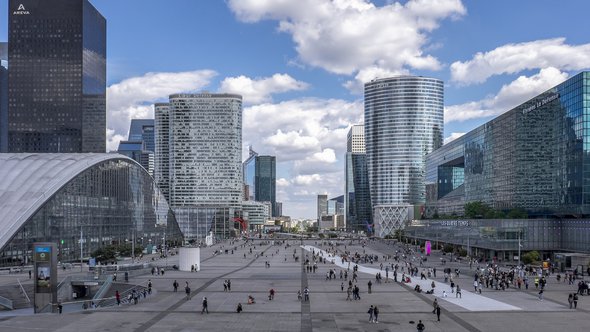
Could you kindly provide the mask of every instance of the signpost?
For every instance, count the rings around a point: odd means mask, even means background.
[[[55,311],[57,303],[57,243],[33,243],[34,261],[34,271],[35,275],[34,290],[34,313],[51,312]]]

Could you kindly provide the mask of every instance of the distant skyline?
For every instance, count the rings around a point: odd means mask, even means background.
[[[410,1],[312,0],[269,1],[257,0],[191,1],[90,0],[107,20],[107,148],[115,151],[119,141],[126,138],[131,118],[153,118],[153,103],[166,100],[171,93],[204,91],[240,93],[244,96],[242,157],[246,160],[249,144],[262,155],[275,155],[277,159],[277,201],[283,202],[283,213],[296,218],[315,218],[317,194],[328,194],[330,198],[343,194],[346,135],[351,125],[363,123],[362,83],[373,78],[404,74],[431,76],[445,81],[445,139],[450,139],[470,130],[579,72],[590,67],[590,41],[587,32],[590,2],[581,0],[559,2],[546,0],[499,1],[419,0]],[[0,1],[0,41],[7,41],[7,0]]]

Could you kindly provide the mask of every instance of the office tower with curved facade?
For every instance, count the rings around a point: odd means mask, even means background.
[[[189,239],[203,239],[212,231],[218,239],[235,235],[233,217],[240,217],[243,196],[241,155],[242,147],[242,96],[234,94],[199,93],[201,94],[174,94],[169,96],[169,103],[156,105],[155,111],[156,119],[156,181],[168,194],[169,202],[175,213],[184,236]]]
[[[406,221],[413,219],[425,202],[425,159],[427,154],[442,146],[443,139],[444,91],[443,81],[433,78],[409,76],[401,76],[374,80],[365,84],[365,138],[370,192],[376,236],[384,236],[403,226]]]

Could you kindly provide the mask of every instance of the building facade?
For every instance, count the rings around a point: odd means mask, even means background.
[[[590,116],[590,72],[583,72],[529,100],[471,131],[427,156],[426,182],[428,194],[427,213],[431,216],[435,213],[439,215],[463,215],[464,203],[481,202],[498,211],[505,212],[517,208],[525,209],[530,217],[586,218],[590,216],[590,125],[587,120]]]
[[[128,140],[120,142],[117,152],[127,156],[135,160],[143,166],[150,174],[154,175],[155,143],[154,119],[132,119],[131,121]]]
[[[169,149],[170,135],[169,131],[170,127],[169,122],[170,105],[167,103],[156,103],[154,106],[154,112],[155,118],[154,122],[155,148],[155,161],[154,178],[160,189],[169,201],[170,180],[169,169],[170,162],[169,155]]]
[[[365,138],[365,134],[364,125],[353,125],[347,135],[347,151],[345,157],[345,193],[344,201],[345,209],[344,218],[347,230],[352,231],[363,231],[370,232],[373,228],[371,203],[370,198],[366,159]]]
[[[233,218],[241,217],[242,191],[242,174],[241,155],[242,133],[242,96],[231,94],[223,94],[201,93],[202,94],[176,94],[170,95],[168,104],[157,104],[155,109],[156,157],[156,180],[167,191],[170,203],[175,212],[183,234],[190,239],[202,239],[212,231],[219,238],[226,238],[235,234]]]
[[[249,201],[270,202],[272,206],[271,213],[273,217],[279,216],[277,212],[276,201],[276,156],[261,156],[249,147],[249,157],[243,164],[244,188],[244,199]]]
[[[8,52],[7,43],[0,42],[0,153],[6,153],[8,150],[8,80]]]
[[[86,0],[31,0],[23,1],[9,0],[8,57],[10,65],[8,76],[8,152],[92,152],[103,153],[106,149],[106,19]]]
[[[322,217],[328,215],[328,196],[324,194],[319,194],[321,195],[317,195],[317,221],[320,222]]]
[[[0,211],[3,216],[0,222],[3,231],[0,235],[0,266],[31,264],[32,246],[33,242],[58,242],[58,259],[62,262],[78,261],[89,258],[95,250],[113,244],[124,244],[134,240],[139,244],[182,244],[182,237],[174,216],[168,204],[148,173],[134,161],[119,154],[54,154],[6,153],[0,155],[0,176],[5,180],[0,183]]]
[[[444,89],[442,81],[432,78],[408,76],[400,76],[391,78],[377,79],[365,84],[365,136],[369,184],[376,235],[383,236],[390,234],[412,218],[417,206],[425,204],[425,161],[426,155],[440,147],[443,141]]]

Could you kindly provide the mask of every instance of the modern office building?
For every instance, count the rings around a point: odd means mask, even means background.
[[[352,125],[347,135],[347,152],[356,153],[366,153],[365,136],[365,130],[364,125]]]
[[[242,216],[243,220],[245,220],[248,227],[248,230],[253,231],[255,230],[262,231],[265,222],[271,219],[271,206],[270,202],[243,201],[242,206]]]
[[[155,142],[154,123],[154,119],[132,119],[131,121],[128,140],[120,142],[117,152],[127,156],[135,160],[143,166],[150,174],[154,175]]]
[[[590,163],[590,157],[585,156],[590,149],[590,122],[585,122],[590,113],[590,72],[583,72],[514,108],[445,145],[427,156],[426,183],[428,193],[427,214],[463,215],[464,204],[470,202],[481,202],[496,210],[505,211],[516,208],[522,208],[532,217],[554,216],[564,218],[575,216],[590,216],[590,171],[586,172]]]
[[[361,231],[370,232],[373,228],[371,203],[370,198],[368,178],[368,172],[366,164],[365,134],[364,125],[353,125],[347,135],[347,151],[345,157],[345,214],[344,212],[346,228],[350,231]]]
[[[169,119],[170,105],[167,103],[156,103],[154,106],[154,111],[155,119],[154,123],[155,147],[155,161],[154,178],[158,186],[165,196],[168,201],[169,199],[170,182],[169,169],[170,161],[169,157],[170,133]]]
[[[317,221],[319,222],[321,221],[321,217],[324,216],[328,215],[328,196],[325,194],[319,194],[321,195],[317,195]]]
[[[383,236],[390,234],[412,218],[417,208],[425,203],[425,188],[424,179],[426,155],[442,145],[444,91],[443,82],[433,78],[408,76],[400,76],[391,78],[377,79],[365,84],[365,137],[370,195],[372,204],[376,235]]]
[[[9,0],[8,57],[10,68],[8,75],[9,87],[8,96],[8,152],[105,152],[106,146],[106,20],[87,0],[29,0],[25,1]]]
[[[518,241],[522,242],[523,250],[539,250],[546,257],[561,251],[590,252],[590,175],[588,171],[590,164],[590,122],[587,121],[590,115],[590,72],[582,72],[469,132],[428,155],[426,165],[427,217],[446,220],[430,220],[418,221],[406,230],[410,236],[418,239],[433,240],[469,247],[470,251],[488,258],[495,257],[512,260],[518,251]],[[475,216],[479,219],[463,218],[465,203],[481,202],[492,210],[490,220],[483,215]],[[511,212],[518,208],[528,214],[528,219],[511,219]],[[500,219],[497,215],[504,216],[509,219]]]
[[[272,205],[272,216],[278,216],[276,208],[276,156],[260,156],[249,146],[249,157],[243,164],[244,188],[244,194],[245,200],[263,202],[270,202]]]
[[[0,42],[0,153],[4,153],[8,151],[8,144],[7,142],[8,138],[8,51],[6,42]]]
[[[281,202],[276,202],[276,213],[275,217],[282,217],[283,215],[283,203]]]
[[[222,94],[202,93],[200,94],[174,94],[169,96],[169,104],[156,104],[156,175],[157,181],[168,187],[170,204],[175,212],[183,234],[190,239],[204,239],[212,230],[218,238],[225,238],[235,234],[233,218],[241,217],[242,187],[241,145],[242,141],[242,97],[234,94]],[[168,141],[163,142],[167,125]],[[168,144],[168,155],[161,154]],[[168,168],[168,176],[165,180],[165,168]]]
[[[116,154],[45,153],[37,154],[25,153],[19,154],[5,153],[0,155],[0,205],[1,220],[0,247],[0,266],[31,264],[32,244],[36,242],[52,242],[58,244],[58,259],[62,262],[78,261],[89,258],[96,249],[113,244],[123,244],[133,240],[140,244],[161,244],[165,241],[170,244],[182,244],[182,236],[171,209],[149,174],[136,162],[124,156]]]

